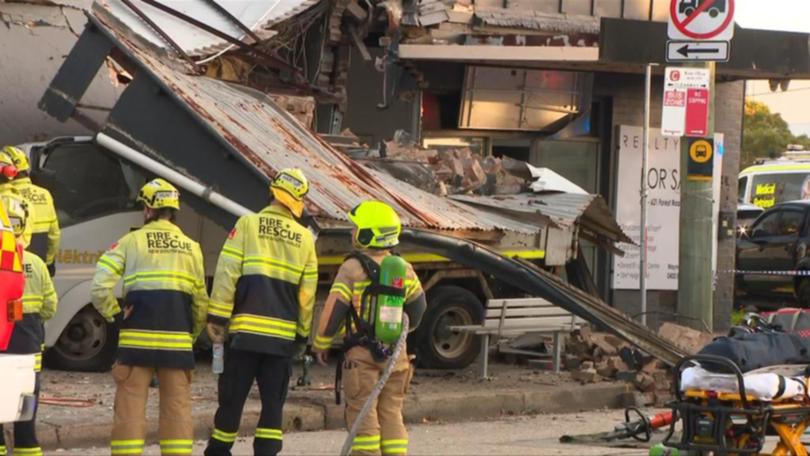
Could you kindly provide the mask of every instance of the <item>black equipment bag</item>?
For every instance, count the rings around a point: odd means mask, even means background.
[[[769,366],[788,364],[810,364],[810,340],[804,339],[793,333],[767,332],[765,333],[746,333],[738,334],[732,337],[719,337],[700,350],[699,355],[712,355],[727,358],[736,364],[743,373]],[[710,371],[726,373],[728,369],[702,362],[700,366]]]

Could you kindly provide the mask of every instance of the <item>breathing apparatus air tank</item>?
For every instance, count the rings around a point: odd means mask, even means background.
[[[405,280],[407,273],[407,262],[397,255],[388,255],[381,261],[379,279],[380,285],[400,289],[401,293],[397,295],[385,293],[381,293],[377,296],[375,326],[375,336],[381,342],[387,345],[396,343],[402,332],[402,315],[405,297]]]

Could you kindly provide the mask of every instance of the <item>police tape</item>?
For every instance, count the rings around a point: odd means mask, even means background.
[[[717,274],[753,275],[783,276],[806,277],[810,277],[810,270],[761,270],[757,271],[747,270],[723,270],[721,271],[717,271]]]

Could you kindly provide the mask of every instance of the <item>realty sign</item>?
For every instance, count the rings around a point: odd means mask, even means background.
[[[673,136],[704,137],[708,135],[708,127],[710,87],[710,70],[702,68],[692,68],[666,67],[663,99],[662,124],[661,132],[665,136]]]
[[[734,29],[734,20],[735,0],[670,0],[670,9],[668,31],[669,38],[673,40],[698,40],[729,41],[733,37]]]

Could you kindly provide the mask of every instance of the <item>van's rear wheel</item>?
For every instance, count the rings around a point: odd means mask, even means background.
[[[427,296],[427,309],[419,327],[412,336],[411,341],[416,349],[418,363],[423,367],[447,369],[461,369],[471,364],[479,353],[480,345],[480,338],[469,333],[458,333],[450,330],[450,326],[473,325],[481,324],[483,317],[483,306],[478,298],[468,290],[457,286],[442,286],[431,289]]]
[[[46,366],[53,369],[90,372],[101,372],[109,370],[115,359],[118,337],[118,331],[116,326],[108,322],[89,304],[76,314],[65,328],[54,346],[46,352],[45,360]]]

